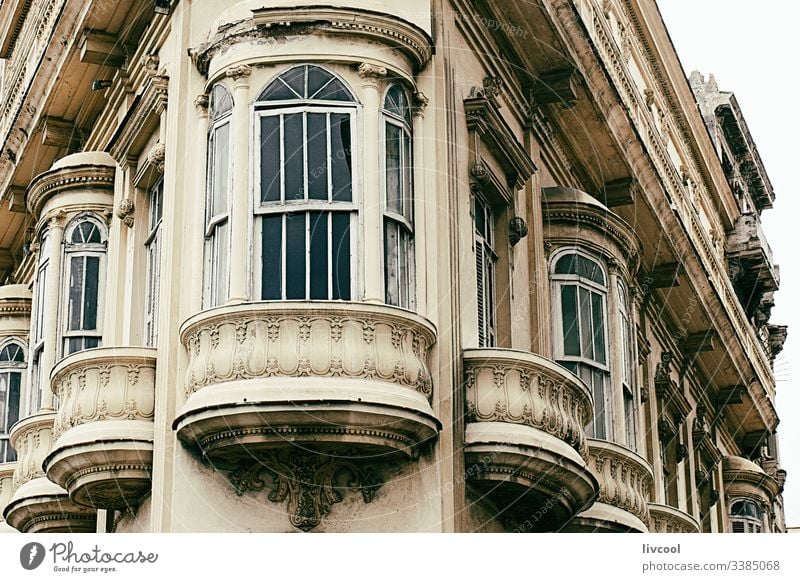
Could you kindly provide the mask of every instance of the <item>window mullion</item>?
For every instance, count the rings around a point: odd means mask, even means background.
[[[305,212],[305,256],[304,258],[306,266],[305,273],[305,299],[310,299],[311,297],[310,283],[311,279],[311,237],[310,233],[311,229],[311,212]]]
[[[328,201],[333,202],[333,190],[332,167],[333,163],[332,156],[333,156],[332,147],[331,112],[326,112],[326,171],[327,185]],[[332,293],[329,297],[333,297]]]
[[[303,137],[303,166],[304,170],[303,172],[304,176],[303,187],[304,190],[303,195],[303,200],[308,203],[309,197],[309,172],[310,170],[308,162],[308,111],[302,111]]]
[[[281,217],[281,288],[281,296],[283,300],[286,300],[286,290],[287,286],[286,273],[287,238],[287,230],[286,223],[287,215],[283,214]]]
[[[331,299],[334,297],[333,281],[334,260],[333,229],[333,212],[327,212],[326,215],[327,239],[328,240],[327,247],[327,259],[328,271],[327,275],[328,287],[328,298]]]
[[[285,178],[285,147],[284,143],[285,139],[284,122],[285,118],[285,114],[279,114],[279,124],[280,162],[278,170],[280,182],[280,203],[285,204],[286,197]]]

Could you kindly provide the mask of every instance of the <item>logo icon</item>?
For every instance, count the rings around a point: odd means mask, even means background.
[[[46,552],[44,546],[37,542],[30,542],[23,546],[20,552],[20,562],[23,568],[27,570],[33,570],[39,567],[44,560]]]

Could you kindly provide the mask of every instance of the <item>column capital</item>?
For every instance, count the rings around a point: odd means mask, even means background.
[[[430,101],[428,97],[423,93],[419,91],[415,91],[412,96],[412,112],[415,117],[424,117],[424,113]]]
[[[59,210],[51,215],[47,217],[47,221],[48,225],[51,229],[57,228],[63,229],[66,223],[67,215],[64,210]]]
[[[363,63],[358,66],[357,73],[364,81],[364,87],[371,86],[377,88],[377,80],[387,76],[387,68],[367,63]]]
[[[233,79],[234,83],[234,89],[245,87],[249,84],[249,77],[252,70],[249,65],[240,65],[238,66],[229,68],[225,72],[226,77]]]
[[[199,116],[204,117],[209,116],[209,106],[210,100],[208,94],[200,94],[195,98],[194,103],[197,110]]]

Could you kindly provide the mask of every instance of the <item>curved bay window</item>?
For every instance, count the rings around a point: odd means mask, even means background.
[[[230,225],[231,184],[232,177],[231,164],[231,124],[233,101],[228,91],[222,85],[215,85],[211,93],[210,104],[211,123],[208,139],[208,158],[205,242],[206,279],[204,283],[206,307],[214,307],[224,304],[227,299],[229,285]]]
[[[606,304],[608,291],[605,272],[598,262],[580,253],[573,251],[562,255],[554,262],[551,278],[554,294],[554,312],[560,314],[561,323],[556,325],[556,360],[583,380],[592,392],[594,401],[594,418],[587,428],[588,436],[600,439],[610,438],[610,432],[609,371],[606,342]]]
[[[31,389],[28,398],[28,414],[32,414],[39,410],[41,402],[42,358],[44,353],[45,341],[44,324],[48,307],[45,300],[45,291],[49,268],[49,257],[47,252],[49,236],[49,231],[43,230],[39,237],[39,251],[35,282],[31,354]],[[49,310],[55,307],[50,305]]]
[[[733,533],[761,533],[763,530],[763,521],[762,512],[758,504],[752,500],[744,499],[736,499],[731,503],[729,516]]]
[[[63,357],[82,350],[99,347],[102,336],[100,327],[102,318],[101,291],[101,283],[104,278],[107,238],[105,226],[94,216],[85,215],[79,217],[67,228],[65,241],[66,297],[66,312],[64,320],[62,337],[63,343]]]
[[[623,400],[626,444],[632,450],[637,450],[638,428],[635,400],[633,358],[633,345],[632,336],[633,330],[627,291],[622,281],[617,279],[617,310],[620,335],[620,348],[621,352]]]
[[[394,84],[387,91],[383,108],[385,151],[385,188],[386,192],[384,218],[384,266],[386,303],[414,310],[415,305],[415,269],[413,215],[413,167],[411,133],[411,109],[406,92],[400,85]]]
[[[257,199],[255,208],[256,250],[257,296],[264,300],[350,300],[354,294],[353,239],[357,217],[356,194],[354,190],[352,140],[357,102],[342,81],[323,68],[311,65],[300,65],[287,70],[267,85],[255,103],[257,141],[260,153],[256,182]]]
[[[9,341],[0,350],[0,463],[12,462],[16,460],[16,453],[11,447],[9,440],[9,432],[12,426],[20,419],[20,398],[23,374],[26,367],[25,350],[21,343],[14,341]]]

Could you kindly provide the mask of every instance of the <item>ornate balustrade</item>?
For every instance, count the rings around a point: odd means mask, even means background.
[[[156,351],[151,348],[99,348],[76,353],[57,365],[51,376],[51,385],[60,402],[54,428],[55,445],[44,462],[48,478],[66,489],[74,501],[90,507],[116,509],[135,507],[142,496],[149,491],[152,462],[156,358]]]
[[[29,417],[16,424],[12,431],[10,438],[18,457],[12,481],[13,494],[4,511],[4,517],[9,525],[24,533],[92,532],[96,530],[96,517],[95,510],[73,503],[64,489],[48,480],[42,467],[43,462],[50,451],[53,443],[53,429],[55,414],[51,412],[44,412]]]
[[[676,508],[662,504],[650,503],[649,508],[650,521],[649,522],[649,531],[652,533],[700,533],[700,527],[696,519],[690,515]]]
[[[589,439],[589,468],[598,480],[600,488],[598,496],[593,506],[575,517],[566,530],[571,531],[630,531],[647,532],[650,521],[648,506],[650,491],[653,481],[653,472],[648,462],[633,451],[612,442],[594,439]]]
[[[528,352],[500,349],[468,349],[463,352],[466,390],[466,470],[469,483],[486,499],[493,503],[509,527],[524,528],[528,531],[546,531],[559,529],[593,500],[598,490],[597,480],[587,467],[588,452],[583,428],[592,417],[592,399],[583,383],[564,368],[540,356]]]

